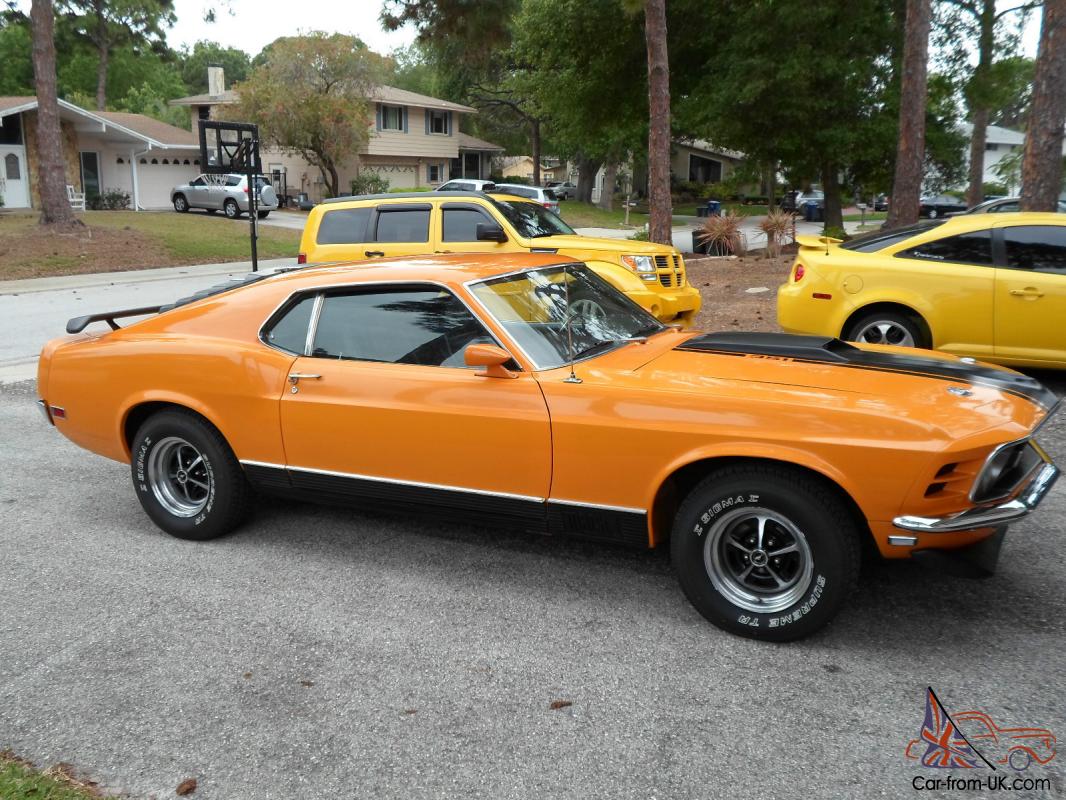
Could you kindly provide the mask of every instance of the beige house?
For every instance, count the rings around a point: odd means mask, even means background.
[[[67,183],[90,197],[114,189],[129,193],[131,207],[138,210],[169,207],[171,187],[195,177],[199,172],[199,153],[197,137],[187,130],[168,125],[143,115],[117,112],[91,112],[60,99],[59,110],[66,162]],[[40,206],[37,181],[38,159],[36,143],[37,97],[0,97],[0,192],[6,208],[32,208]]]
[[[516,156],[501,156],[496,158],[494,162],[495,172],[504,176],[520,176],[532,182],[534,173],[534,159],[526,154]],[[540,170],[542,184],[551,181],[562,181],[566,179],[569,171],[567,164],[556,159],[542,159]]]
[[[339,171],[341,192],[360,171],[372,171],[382,175],[394,189],[438,185],[452,178],[487,178],[491,169],[491,158],[503,148],[460,132],[459,123],[462,115],[478,113],[474,108],[389,86],[379,86],[372,96],[374,115],[367,144],[350,163],[342,165]],[[313,201],[324,199],[325,185],[319,170],[297,155],[273,148],[262,151],[263,165],[283,193],[293,196],[303,192]],[[225,89],[225,79],[221,68],[212,66],[209,70],[209,93],[172,100],[169,104],[190,108],[190,127],[195,130],[199,120],[212,118],[215,108],[236,102],[236,92]]]

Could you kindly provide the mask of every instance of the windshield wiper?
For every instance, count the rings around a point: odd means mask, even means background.
[[[634,343],[644,344],[648,338],[644,336],[634,336],[632,337],[626,337],[604,340],[581,351],[574,356],[575,360],[591,354],[600,350],[609,348],[617,344]]]
[[[556,235],[556,232],[549,231],[547,232],[539,232],[531,235],[529,238],[538,238],[547,237],[551,236]]]

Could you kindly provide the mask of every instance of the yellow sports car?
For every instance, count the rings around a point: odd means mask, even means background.
[[[1015,366],[1066,368],[1066,219],[1062,214],[1006,213],[994,215],[966,215],[888,231],[878,231],[842,243],[834,239],[798,236],[800,251],[787,281],[778,291],[778,322],[785,331],[830,336],[859,342],[930,348]]]

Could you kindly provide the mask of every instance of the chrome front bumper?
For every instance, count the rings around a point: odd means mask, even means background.
[[[892,521],[895,527],[909,531],[934,533],[971,530],[996,526],[1008,523],[1028,514],[1038,506],[1057,479],[1060,471],[1052,463],[1045,463],[1018,497],[1009,501],[998,505],[974,508],[946,517],[899,516]]]

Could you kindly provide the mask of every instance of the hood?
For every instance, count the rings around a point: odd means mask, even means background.
[[[617,239],[576,235],[560,235],[531,239],[533,248],[554,248],[560,251],[592,250],[622,254],[649,255],[670,255],[678,252],[672,246],[626,239]]]
[[[970,362],[946,354],[887,347],[859,347],[831,338],[765,333],[718,333],[690,336],[640,366],[633,376],[671,390],[713,389],[733,396],[808,408],[845,409],[867,413],[878,428],[910,429],[914,425],[949,439],[976,434],[1014,424],[1016,437],[1025,436],[1057,403],[1059,398],[1036,380],[1009,370]]]

